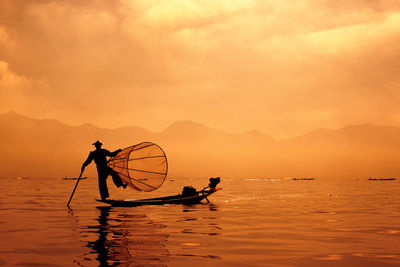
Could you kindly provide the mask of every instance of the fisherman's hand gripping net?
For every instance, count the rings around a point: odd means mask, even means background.
[[[123,182],[132,188],[139,191],[145,191],[147,192],[155,190],[162,185],[167,175],[168,165],[166,156],[163,150],[157,145],[151,142],[145,142],[128,147],[119,152],[116,156],[109,159],[108,166],[118,173]]]

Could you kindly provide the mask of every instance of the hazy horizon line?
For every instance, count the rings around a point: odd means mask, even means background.
[[[57,118],[52,117],[50,118],[41,118],[30,116],[12,110],[0,113],[0,115],[15,114],[24,117],[28,119],[39,120],[53,120],[70,127],[82,127],[88,125],[101,129],[110,130],[117,130],[117,129],[133,127],[140,128],[155,134],[158,134],[163,132],[173,125],[177,123],[184,122],[200,125],[204,127],[228,134],[241,134],[255,132],[278,141],[288,140],[296,138],[313,132],[319,130],[330,130],[335,131],[355,126],[368,126],[387,127],[400,128],[400,127],[394,125],[365,123],[350,124],[339,127],[332,128],[322,127],[313,128],[298,134],[292,135],[289,137],[283,137],[279,138],[254,128],[240,132],[231,132],[227,130],[213,127],[208,125],[208,124],[188,119],[182,120],[177,120],[170,123],[160,131],[154,131],[142,126],[132,125],[126,125],[114,127],[106,127],[97,125],[91,122],[86,122],[76,125],[65,122]]]

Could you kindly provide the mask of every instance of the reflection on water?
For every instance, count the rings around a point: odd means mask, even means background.
[[[199,216],[199,212],[208,211],[209,212],[218,211],[218,205],[211,203],[189,206],[172,205],[171,208],[183,212],[180,216],[176,218],[176,226],[182,227],[179,233],[189,237],[176,243],[180,249],[172,249],[175,251],[168,251],[167,246],[170,231],[173,236],[177,234],[172,226],[170,230],[162,221],[157,221],[148,217],[145,213],[139,212],[137,208],[97,207],[97,217],[94,223],[84,223],[87,219],[85,214],[81,217],[76,214],[72,208],[68,210],[72,223],[72,230],[77,239],[84,243],[88,250],[78,256],[75,262],[79,265],[85,266],[89,263],[97,261],[99,266],[134,265],[167,266],[170,258],[197,258],[222,259],[219,255],[193,253],[200,247],[204,246],[204,242],[198,241],[198,238],[193,238],[193,236],[219,236],[222,228],[215,222],[216,218],[212,216]]]
[[[94,225],[86,225],[80,224],[74,231],[82,241],[89,239],[86,244],[90,251],[80,256],[77,263],[84,266],[86,262],[92,261],[94,256],[100,266],[113,266],[121,264],[127,264],[161,266],[166,266],[165,262],[168,262],[169,252],[166,247],[166,243],[169,235],[161,231],[166,226],[160,223],[155,222],[147,217],[145,214],[130,214],[116,210],[119,208],[107,207],[97,207],[98,213],[97,223]],[[69,211],[75,222],[79,223],[79,219],[74,214],[72,210]]]

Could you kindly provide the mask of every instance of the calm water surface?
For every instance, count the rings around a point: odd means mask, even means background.
[[[113,208],[93,200],[98,197],[96,177],[81,181],[71,205],[71,211],[65,207],[75,183],[57,178],[1,178],[0,183],[0,265],[9,266],[232,266],[400,266],[400,181],[368,181],[364,179],[317,179],[313,181],[294,181],[282,179],[235,179],[223,178],[220,186],[224,189],[210,197],[210,203],[188,206],[178,205]],[[110,183],[110,196],[121,199],[153,197],[178,193],[184,185],[192,185],[200,189],[208,183],[208,179],[175,179],[166,181],[162,188],[152,193],[142,193],[114,188]]]

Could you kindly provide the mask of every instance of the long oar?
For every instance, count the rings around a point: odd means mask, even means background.
[[[82,170],[77,181],[72,193],[68,202],[67,206],[68,208],[71,201],[77,187],[83,173],[83,170]]]

